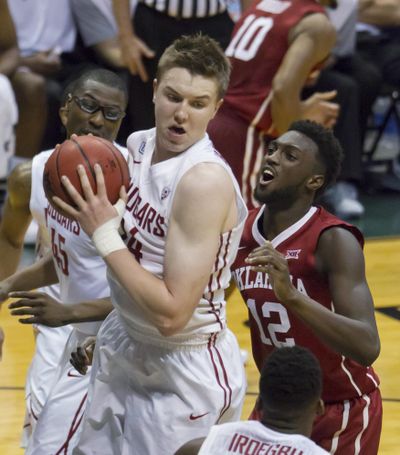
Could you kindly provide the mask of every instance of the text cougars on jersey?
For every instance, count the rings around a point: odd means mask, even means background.
[[[131,187],[128,194],[128,201],[126,206],[126,210],[131,213],[137,222],[140,228],[144,229],[151,234],[160,237],[166,237],[166,229],[164,217],[155,210],[148,202],[144,202],[140,196],[138,187]]]

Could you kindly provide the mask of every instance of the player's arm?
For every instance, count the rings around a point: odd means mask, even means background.
[[[183,445],[175,454],[176,455],[196,455],[199,453],[201,446],[206,438],[198,438],[193,440],[192,440]]]
[[[7,185],[7,195],[0,224],[0,253],[1,257],[0,266],[0,280],[2,280],[15,272],[18,266],[22,252],[25,233],[32,219],[29,206],[31,190],[31,162],[27,162],[19,165],[14,169],[8,178]]]
[[[105,63],[115,68],[124,68],[125,66],[123,58],[120,44],[117,38],[112,38],[98,43],[92,46],[91,46],[98,57]]]
[[[132,21],[130,10],[129,0],[112,0],[114,16],[117,24],[119,35],[119,39],[121,47],[122,58],[125,65],[133,75],[138,75],[144,82],[148,80],[148,76],[144,65],[143,58],[153,58],[155,54],[135,33],[134,27]]]
[[[290,309],[312,329],[315,334],[327,345],[337,352],[358,362],[363,365],[371,365],[378,356],[381,348],[374,315],[373,302],[365,277],[364,257],[360,245],[352,234],[343,228],[331,228],[323,233],[320,237],[316,253],[316,264],[321,273],[328,277],[334,312],[326,308],[306,295],[297,290],[291,281],[289,276],[290,264],[282,255],[274,249],[270,243],[255,250],[249,257],[249,264],[254,265],[261,265],[263,271],[269,274],[275,294],[279,301]]]
[[[7,0],[0,0],[0,73],[11,76],[17,67],[19,62],[19,52],[14,24],[9,10]]]
[[[337,116],[339,107],[334,103],[327,102],[335,96],[335,91],[322,94],[315,94],[308,104],[301,101],[301,92],[309,75],[316,65],[327,58],[335,42],[335,30],[325,15],[318,13],[304,17],[289,35],[290,46],[272,82],[273,94],[271,102],[271,111],[274,128],[280,134],[286,131],[289,125],[295,120],[308,118],[314,120],[322,120],[317,117],[332,115]]]
[[[29,324],[38,323],[52,327],[57,327],[73,323],[90,322],[104,320],[113,308],[111,302],[110,298],[99,299],[72,304],[64,304],[54,299],[44,292],[26,291],[10,292],[9,297],[17,300],[9,305],[12,316],[24,317],[18,321],[24,324]]]
[[[163,279],[159,279],[141,267],[127,250],[117,251],[104,258],[120,283],[143,309],[148,317],[164,336],[176,334],[186,326],[206,287],[218,252],[220,234],[224,229],[228,214],[227,213],[235,202],[233,186],[227,173],[218,164],[198,164],[182,178],[175,195],[169,226],[165,254]]]
[[[217,254],[221,233],[232,228],[237,221],[236,204],[233,186],[229,176],[221,166],[209,163],[195,165],[181,180],[175,194],[169,225],[164,262],[164,274],[162,279],[143,269],[123,243],[117,231],[119,220],[114,226],[115,209],[108,201],[104,183],[104,179],[100,166],[96,165],[97,195],[93,194],[87,175],[82,167],[78,167],[85,199],[83,199],[68,180],[63,177],[63,183],[79,210],[54,197],[54,202],[77,220],[88,235],[93,237],[96,248],[103,249],[97,234],[99,228],[103,230],[112,222],[112,228],[101,242],[108,246],[116,243],[115,251],[108,253],[101,253],[112,272],[134,301],[141,306],[148,318],[164,336],[168,336],[178,332],[186,326],[206,287]]]
[[[398,0],[359,0],[359,21],[378,26],[396,26],[400,25],[400,6]]]

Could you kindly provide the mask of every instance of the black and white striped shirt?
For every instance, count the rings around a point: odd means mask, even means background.
[[[186,19],[193,18],[198,18],[211,17],[224,12],[227,8],[227,0],[140,0],[138,1],[160,12],[165,13],[169,16],[173,17]]]

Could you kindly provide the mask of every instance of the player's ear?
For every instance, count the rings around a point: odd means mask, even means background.
[[[325,181],[325,179],[324,175],[320,174],[313,174],[308,180],[306,185],[311,191],[315,192],[320,188],[322,187]]]
[[[221,98],[221,99],[217,101],[214,113],[212,117],[213,118],[214,118],[219,109],[223,103],[223,98]]]
[[[69,93],[66,101],[62,107],[60,107],[59,112],[59,116],[64,127],[66,126],[67,122],[69,108],[68,107],[70,102],[72,98],[72,95],[70,94]]]
[[[152,100],[154,104],[155,101],[156,95],[157,85],[158,87],[157,83],[158,84],[156,77],[153,81],[153,98]]]
[[[322,399],[319,399],[317,403],[316,414],[318,416],[322,416],[325,412],[325,407],[324,403]]]

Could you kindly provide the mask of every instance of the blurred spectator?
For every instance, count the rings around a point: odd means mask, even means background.
[[[327,8],[328,15],[337,32],[337,40],[328,67],[322,70],[319,78],[312,90],[316,91],[337,89],[337,101],[341,108],[334,130],[335,136],[339,139],[345,154],[341,175],[339,181],[325,193],[320,202],[329,210],[344,219],[359,217],[364,213],[364,208],[359,200],[357,187],[362,179],[362,161],[363,143],[369,115],[373,104],[379,92],[381,84],[381,78],[380,73],[376,66],[362,57],[355,49],[356,39],[356,26],[358,14],[358,0],[347,0],[339,3],[337,9]],[[304,94],[309,96],[312,91],[308,90]]]
[[[7,176],[8,164],[11,156],[13,155],[15,147],[15,138],[14,129],[16,125],[18,117],[18,111],[13,91],[8,78],[12,76],[18,64],[19,58],[19,54],[16,35],[14,25],[8,7],[7,0],[0,0],[0,182]],[[3,198],[3,193],[0,196],[0,208]],[[2,193],[2,189],[0,186],[0,192]]]
[[[73,53],[76,40],[76,29],[74,24],[69,0],[9,0],[9,7],[15,24],[21,56],[20,64],[12,80],[20,112],[20,119],[17,131],[16,155],[23,158],[27,159],[38,153],[42,146],[50,143],[52,147],[62,136],[61,128],[57,113],[62,90],[62,85],[72,72],[77,71]]]
[[[120,69],[125,67],[122,57],[121,48],[119,43],[117,25],[113,13],[112,4],[112,0],[70,0],[74,19],[78,28],[79,33],[85,46],[93,51],[95,57],[100,65],[105,65],[113,70]],[[132,16],[136,1],[130,0],[130,11]]]
[[[301,101],[301,92],[310,75],[319,71],[314,71],[328,56],[335,42],[335,31],[325,14],[322,4],[329,5],[332,1],[297,0],[278,2],[271,0],[254,2],[244,13],[237,23],[230,43],[226,51],[232,62],[232,72],[229,86],[223,104],[209,125],[208,132],[215,145],[230,165],[241,187],[242,194],[249,208],[258,205],[253,196],[253,189],[262,158],[265,153],[265,142],[285,131],[291,122],[297,119],[309,119],[317,121],[328,127],[334,126],[338,113],[338,104],[329,101],[336,96],[336,92],[316,93],[306,100]]]
[[[8,7],[7,0],[0,0],[0,211],[6,191],[3,187],[4,180],[7,175],[8,162],[14,151],[14,143],[15,137],[14,132],[14,128],[17,121],[18,113],[13,91],[10,84],[8,77],[12,76],[18,64],[19,54],[16,35],[14,25]],[[0,362],[2,358],[2,352],[4,340],[4,331],[0,326]]]
[[[113,0],[114,13],[118,28],[123,59],[131,74],[130,96],[135,102],[130,104],[131,129],[138,130],[151,128],[154,124],[154,110],[152,105],[153,89],[153,80],[155,76],[158,60],[167,46],[182,35],[189,35],[200,31],[216,39],[224,49],[228,44],[234,24],[227,10],[227,0],[183,0],[169,1],[157,0],[153,2],[139,0],[133,16],[129,15],[129,0]]]
[[[380,69],[385,82],[400,88],[400,5],[398,0],[359,0],[359,23],[357,27],[357,49],[367,58],[373,61]]]

